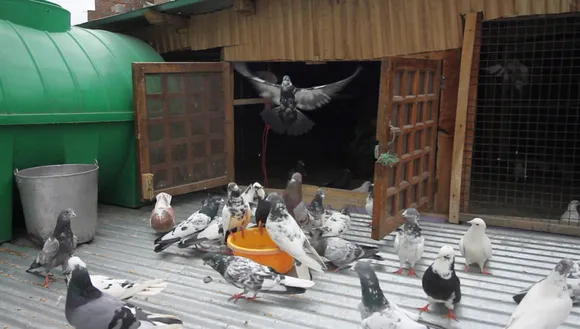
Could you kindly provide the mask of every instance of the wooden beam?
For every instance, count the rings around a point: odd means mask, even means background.
[[[177,29],[186,29],[188,26],[189,19],[185,17],[177,15],[174,15],[158,12],[154,10],[147,10],[144,14],[144,16],[150,24],[155,25],[166,24],[171,26]]]
[[[255,14],[255,2],[252,0],[234,0],[233,7],[236,12],[250,15]]]
[[[234,99],[233,104],[235,105],[233,106],[251,105],[260,104],[264,104],[264,99],[262,98],[245,98],[241,99]]]
[[[468,13],[466,17],[462,49],[458,91],[457,98],[457,105],[455,119],[455,127],[454,132],[450,190],[449,213],[449,221],[452,223],[459,223],[459,216],[461,192],[461,179],[465,141],[469,90],[472,61],[474,49],[477,24],[478,13]]]

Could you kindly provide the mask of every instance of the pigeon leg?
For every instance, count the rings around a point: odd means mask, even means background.
[[[245,239],[244,230],[245,230],[244,227],[241,226],[240,228],[242,239]]]
[[[443,314],[443,318],[453,319],[457,321],[458,321],[452,309],[449,309],[449,310],[448,314],[444,315]]]
[[[234,300],[234,303],[238,303],[236,302],[240,299],[245,299],[246,297],[244,296],[245,292],[244,290],[243,292],[236,294],[232,295],[228,300],[229,301]]]
[[[487,271],[482,267],[481,269],[481,273],[487,275],[491,275],[493,274]]]
[[[49,288],[49,273],[46,273],[45,276],[43,287],[45,288]]]
[[[399,269],[391,273],[401,275],[404,269],[403,268],[399,268]]]
[[[420,313],[426,312],[430,312],[429,308],[430,304],[429,303],[424,306],[420,308],[417,309],[421,312]]]
[[[411,267],[407,274],[407,276],[418,276],[413,267]]]
[[[469,265],[465,265],[464,271],[467,272],[469,272]]]
[[[262,224],[262,222],[258,223],[258,228],[260,235],[263,235],[264,231]]]
[[[258,298],[257,295],[258,292],[257,292],[251,297],[247,297],[246,300],[248,301],[252,301]]]

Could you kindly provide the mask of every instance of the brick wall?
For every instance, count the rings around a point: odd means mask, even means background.
[[[88,19],[89,21],[105,17],[119,14],[139,9],[145,7],[147,2],[151,4],[158,4],[167,2],[173,0],[147,0],[149,1],[141,0],[95,0],[95,11],[89,10],[88,13]]]

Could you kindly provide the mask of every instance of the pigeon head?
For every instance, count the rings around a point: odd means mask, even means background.
[[[287,211],[285,203],[283,198],[279,193],[275,192],[272,193],[265,199],[271,203],[270,217],[269,215],[268,220],[272,220],[274,221],[283,219],[286,211]]]
[[[237,184],[234,182],[230,182],[227,186],[227,192],[228,196],[237,186],[239,188]]]
[[[89,273],[84,262],[79,257],[73,256],[67,262],[68,267],[64,274],[66,278],[65,280],[68,286],[65,309],[65,313],[68,319],[68,314],[70,310],[75,309],[87,303],[92,300],[97,299],[102,296],[103,293],[98,289],[94,287],[91,281]]]
[[[86,272],[86,265],[80,258],[76,256],[71,256],[73,257],[70,257],[67,263],[67,266],[63,273],[65,276],[65,281],[70,281],[73,269],[74,270],[85,270]]]
[[[256,191],[256,198],[259,200],[265,200],[266,196],[266,193],[264,187],[260,184],[256,182],[253,186]]]
[[[342,208],[340,212],[341,214],[349,216],[350,214],[350,208],[353,206],[346,206]]]
[[[289,76],[288,75],[284,75],[282,79],[282,81],[281,85],[285,87],[292,86],[292,83]]]
[[[372,194],[374,191],[374,183],[371,182],[371,184],[369,184],[368,188],[368,192]]]
[[[417,222],[420,218],[420,213],[414,208],[407,208],[402,214],[403,218],[404,216],[406,220],[408,222],[414,223]]]
[[[66,208],[60,212],[59,216],[58,216],[53,235],[54,236],[60,235],[63,232],[68,230],[69,231],[71,230],[70,225],[71,227],[71,219],[76,217],[76,214],[72,208]]]
[[[576,200],[573,200],[569,203],[567,211],[577,211],[577,208],[579,204],[580,206],[580,201]]]
[[[450,277],[450,272],[452,272],[454,268],[454,264],[455,252],[451,246],[445,245],[440,249],[432,266],[433,271],[439,275],[444,278]]]
[[[350,268],[358,274],[361,284],[362,300],[365,310],[364,314],[370,314],[384,310],[385,308],[389,307],[389,302],[384,295],[375,272],[374,271],[369,263],[358,261]]]
[[[316,190],[315,196],[321,197],[319,198],[323,199],[325,198],[325,196],[324,189],[320,188]]]
[[[467,222],[467,223],[471,224],[470,230],[485,230],[486,226],[486,224],[483,219],[479,218],[475,218]]]
[[[216,216],[218,211],[221,204],[225,203],[225,201],[222,197],[218,196],[213,196],[203,201],[201,208],[199,212],[206,215],[211,218],[215,217]]]
[[[554,271],[563,276],[566,276],[576,265],[572,260],[568,259],[561,259],[555,267]]]
[[[296,172],[292,174],[291,179],[292,180],[293,180],[297,181],[301,183],[302,181],[302,175],[298,172]]]
[[[238,185],[236,183],[230,182],[232,183],[229,183],[227,188],[228,190],[228,195],[229,197],[233,197],[235,198],[240,197],[242,192]]]
[[[233,256],[226,255],[215,253],[207,253],[202,256],[203,264],[211,266],[215,270],[222,275],[224,274],[230,261],[233,259]]]

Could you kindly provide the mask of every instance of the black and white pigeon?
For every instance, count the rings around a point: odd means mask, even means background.
[[[576,262],[570,271],[567,276],[567,280],[568,290],[570,297],[575,305],[580,304],[580,262]],[[524,297],[527,293],[533,286],[533,285],[525,289],[524,289],[512,297],[514,301],[519,304]],[[538,282],[545,280],[543,279]]]
[[[400,266],[398,270],[393,273],[398,274],[402,274],[406,264],[410,265],[407,275],[410,276],[412,275],[417,276],[414,267],[416,262],[420,260],[423,254],[425,237],[421,233],[421,229],[418,224],[420,215],[416,208],[408,208],[401,214],[406,220],[402,231],[397,232],[394,242],[394,247],[397,252],[400,264]]]
[[[481,218],[475,218],[467,222],[472,225],[466,232],[459,242],[459,249],[461,254],[465,259],[465,266],[464,271],[469,272],[469,265],[474,263],[479,265],[482,274],[492,274],[485,270],[484,265],[486,261],[492,257],[492,246],[491,241],[485,232],[486,224]]]
[[[454,305],[460,302],[461,298],[461,294],[460,281],[455,272],[455,253],[452,247],[445,245],[440,249],[434,262],[429,267],[424,274],[422,280],[422,287],[428,298],[429,303],[420,309],[420,313],[429,311],[430,304],[439,303],[443,303],[450,311],[443,317],[458,320],[453,312]]]
[[[267,199],[271,204],[270,213],[266,222],[266,229],[273,242],[283,251],[287,253],[295,259],[297,273],[299,278],[311,278],[308,268],[318,272],[323,272],[326,268],[323,261],[316,251],[309,242],[305,234],[298,225],[296,221],[292,218],[287,210],[283,199],[279,193],[274,192],[269,195]]]
[[[80,258],[73,256],[68,261],[68,267],[70,271],[65,308],[65,315],[69,324],[78,329],[109,329],[113,328],[122,329],[179,329],[183,328],[183,322],[178,318],[172,315],[154,314],[132,305],[97,289],[92,283],[86,265]]]
[[[330,272],[337,272],[342,269],[349,266],[356,260],[367,258],[381,261],[383,258],[377,254],[379,251],[378,247],[361,245],[344,239],[340,237],[323,237],[321,229],[314,229],[308,232],[310,242],[319,255],[325,258],[329,262],[324,262]]]
[[[351,218],[349,210],[350,206],[346,206],[338,212],[336,211],[331,211],[329,216],[324,216],[322,228],[323,232],[323,236],[340,236],[350,229],[351,222]]]
[[[317,109],[330,102],[331,98],[343,88],[361,71],[360,65],[353,74],[347,78],[334,83],[308,88],[298,88],[293,85],[288,75],[284,75],[281,84],[276,84],[269,82],[257,77],[250,72],[245,63],[234,63],[234,69],[250,81],[260,94],[261,97],[268,99],[277,106],[273,108],[266,108],[261,114],[262,118],[266,124],[270,126],[273,131],[280,134],[297,135],[301,135],[311,130],[314,125],[313,121],[303,114],[300,110],[308,111]]]
[[[376,274],[369,263],[357,261],[352,267],[359,277],[361,285],[362,299],[358,307],[361,314],[361,327],[364,329],[444,329],[441,326],[423,321],[416,316],[406,311],[387,299],[381,288]]]
[[[67,268],[67,262],[74,252],[77,245],[77,238],[73,233],[71,227],[71,219],[76,217],[76,214],[72,208],[68,208],[61,211],[57,219],[55,227],[52,233],[45,242],[42,249],[37,256],[26,272],[37,274],[31,271],[38,268],[43,268],[45,272],[44,287],[48,289],[50,271],[56,267],[61,266],[63,273]]]
[[[532,328],[551,329],[556,329],[567,319],[571,312],[573,305],[572,300],[569,295],[566,277],[574,265],[572,261],[568,259],[562,259],[555,267],[553,271],[544,279],[533,286],[516,308],[504,329],[528,329]]]
[[[322,227],[324,220],[325,213],[324,202],[325,195],[323,188],[318,188],[310,204],[307,208],[310,216],[309,221],[309,229],[317,228]]]
[[[255,210],[257,203],[258,199],[256,193],[259,188],[263,188],[262,185],[257,182],[254,183],[249,185],[248,185],[242,194],[242,198],[250,205],[251,215],[254,216],[255,214]]]
[[[172,245],[192,238],[195,239],[198,234],[208,227],[211,222],[217,215],[219,208],[225,201],[221,196],[212,196],[203,201],[200,209],[195,212],[184,221],[181,222],[177,225],[169,232],[162,236],[157,238],[154,242],[155,245],[154,252],[158,253],[166,249]]]
[[[259,230],[260,234],[264,233],[265,226],[268,216],[270,212],[271,204],[267,199],[268,194],[266,193],[263,187],[257,190],[258,202],[255,212],[255,220]]]
[[[244,230],[248,225],[252,216],[249,204],[242,196],[241,190],[237,184],[231,181],[228,185],[228,199],[222,210],[223,228],[225,232],[225,238],[235,229],[240,229],[242,237],[244,237]]]
[[[365,209],[368,215],[373,216],[373,210],[374,202],[373,204],[374,198],[374,183],[372,183],[369,187],[368,194],[365,204]]]
[[[146,297],[155,295],[164,290],[167,286],[167,282],[161,279],[142,280],[136,281],[125,279],[117,279],[101,275],[90,275],[90,279],[93,286],[101,291],[118,298],[122,300],[127,300],[134,296]],[[66,283],[70,282],[71,270],[67,268],[66,273]]]
[[[205,265],[209,265],[215,270],[229,283],[238,288],[243,289],[243,292],[233,295],[228,299],[236,301],[241,298],[252,300],[256,299],[259,292],[277,294],[300,294],[305,293],[307,288],[314,286],[314,281],[300,279],[280,274],[267,267],[245,257],[224,255],[215,253],[207,253],[202,258]],[[254,295],[250,297],[244,295],[251,293]]]

